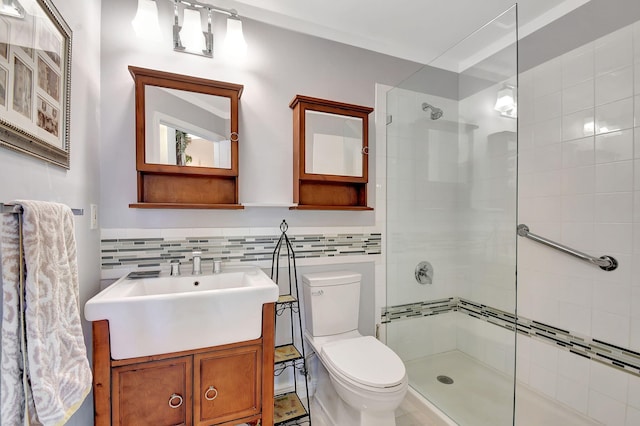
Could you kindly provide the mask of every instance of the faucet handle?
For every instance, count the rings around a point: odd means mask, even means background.
[[[221,272],[221,263],[223,263],[219,260],[214,260],[213,267],[213,273],[216,274]]]
[[[180,262],[178,259],[174,259],[170,261],[170,275],[173,276],[179,276],[180,274]]]

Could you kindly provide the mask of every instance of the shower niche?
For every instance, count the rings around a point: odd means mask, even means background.
[[[289,105],[293,110],[293,166],[293,200],[296,205],[290,209],[324,210],[372,210],[367,204],[368,162],[368,117],[374,108],[297,95]]]

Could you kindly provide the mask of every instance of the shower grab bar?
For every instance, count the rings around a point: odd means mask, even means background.
[[[23,211],[22,205],[18,204],[10,204],[0,203],[0,214],[21,214]],[[78,209],[72,208],[73,215],[80,216],[84,215],[84,209]]]
[[[584,253],[530,232],[528,226],[524,224],[520,224],[517,228],[517,233],[519,236],[527,238],[578,258],[599,267],[603,270],[608,271],[613,271],[618,267],[618,263],[616,259],[610,256],[605,255],[598,258]]]

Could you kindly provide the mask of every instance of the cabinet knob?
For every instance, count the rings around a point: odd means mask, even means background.
[[[179,407],[183,404],[183,397],[175,393],[170,396],[168,403],[168,405],[173,409],[175,409]]]
[[[210,386],[205,392],[204,394],[204,398],[209,401],[211,401],[215,399],[218,395],[218,391],[217,390],[214,386]]]

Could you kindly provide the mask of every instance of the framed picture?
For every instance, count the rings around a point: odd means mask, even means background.
[[[65,168],[70,169],[70,120],[71,56],[72,34],[71,30],[50,0],[21,0],[22,16],[18,17],[0,14],[0,107],[3,111],[0,115],[0,145],[10,149],[31,155]]]

